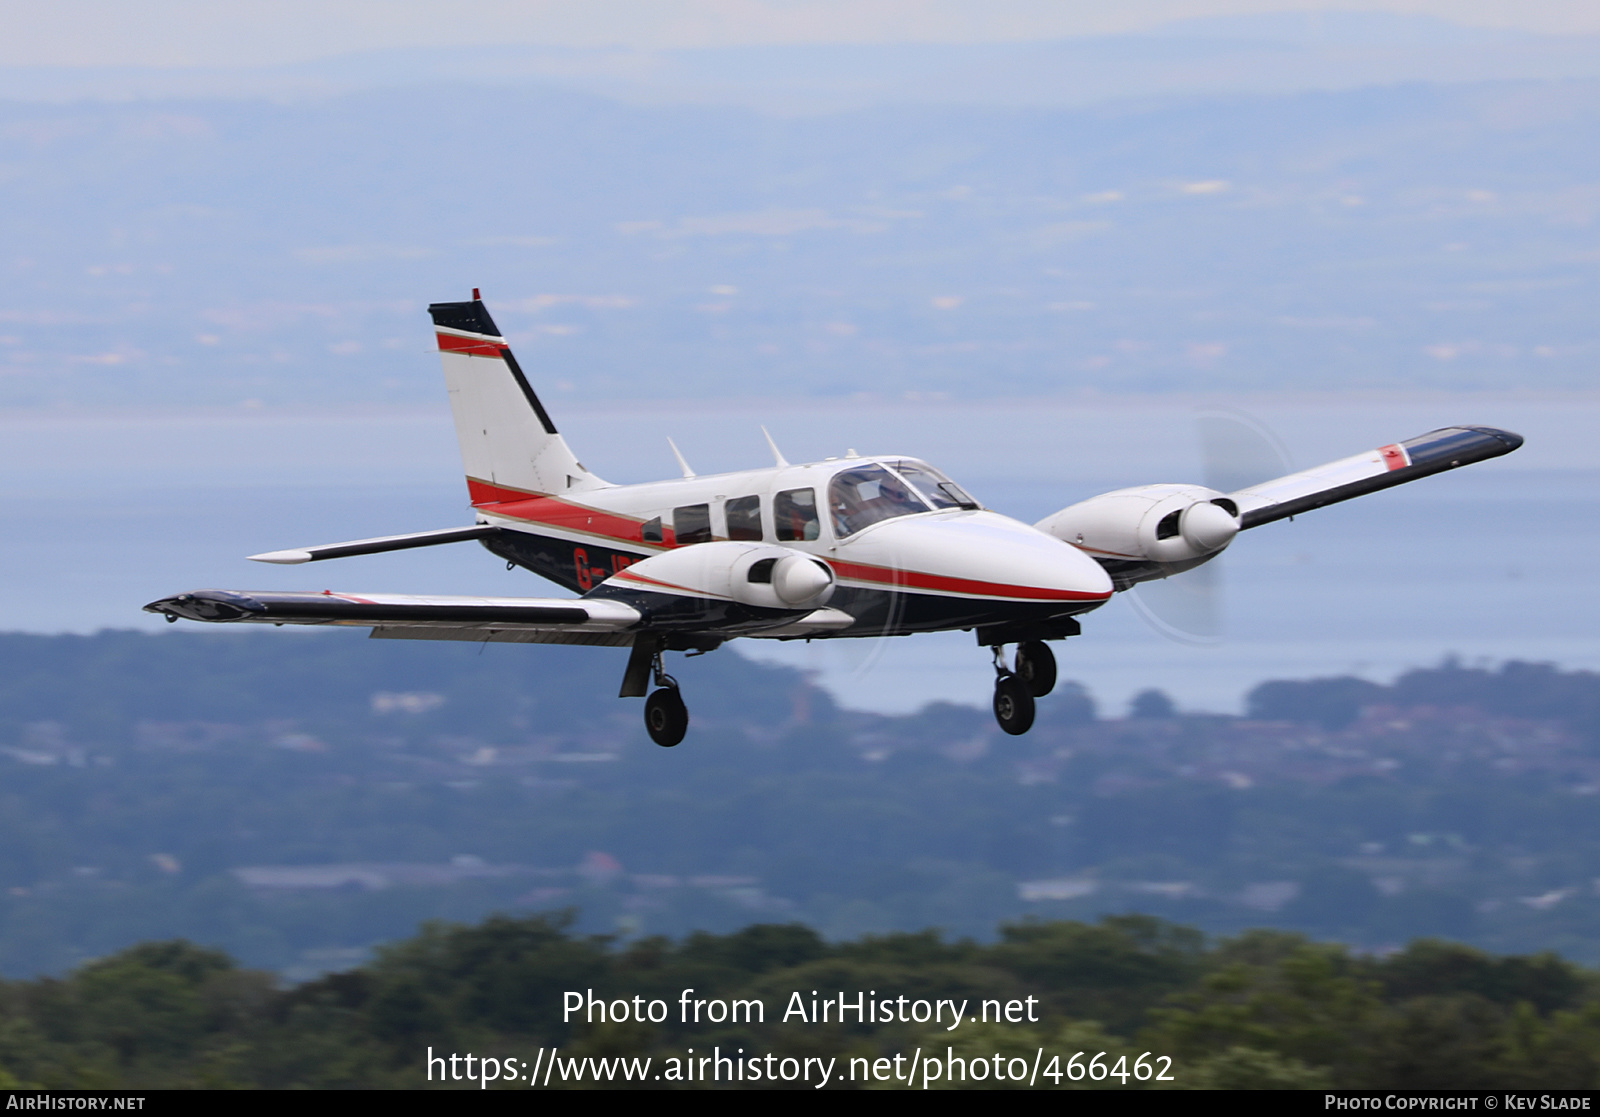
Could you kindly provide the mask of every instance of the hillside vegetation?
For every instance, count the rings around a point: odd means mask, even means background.
[[[871,936],[832,945],[805,925],[755,924],[729,934],[617,941],[573,933],[565,918],[497,916],[475,926],[431,924],[414,937],[387,945],[368,966],[284,990],[220,953],[180,941],[144,943],[55,979],[0,985],[0,1063],[12,1084],[114,1088],[251,1087],[481,1088],[455,1064],[437,1064],[430,1084],[428,1054],[487,1057],[519,1079],[555,1057],[551,1087],[592,1086],[592,1060],[651,1060],[644,1085],[665,1087],[690,1051],[837,1061],[833,1086],[893,1088],[904,1081],[850,1081],[846,1068],[919,1052],[965,1062],[1059,1057],[1058,1068],[1105,1053],[1101,1066],[1135,1066],[1141,1054],[1170,1057],[1168,1083],[1059,1073],[1054,1084],[1070,1088],[1592,1088],[1600,1084],[1600,976],[1549,955],[1496,958],[1458,944],[1425,939],[1380,960],[1283,932],[1255,931],[1213,943],[1191,929],[1140,916],[1006,925],[988,945],[926,933]],[[801,1021],[792,1006],[870,990],[908,1022]],[[1016,1005],[1015,1023],[918,1024],[909,1020],[918,1001],[958,1000],[975,1019],[983,1001]],[[562,1009],[590,997],[661,1001],[662,1022],[592,1022]],[[684,990],[703,1000],[761,1002],[761,1023],[681,1023]],[[746,1079],[740,1089],[785,1085]]]

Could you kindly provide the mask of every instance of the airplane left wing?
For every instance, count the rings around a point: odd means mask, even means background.
[[[206,622],[323,625],[369,627],[376,638],[587,644],[629,646],[635,635],[628,631],[643,620],[640,611],[623,602],[601,599],[560,599],[463,597],[315,592],[245,591],[206,589],[177,595],[147,604],[143,609],[174,621],[180,618]]]
[[[1523,444],[1522,436],[1493,427],[1461,426],[1442,428],[1417,437],[1246,488],[1228,495],[1238,509],[1241,529],[1248,529],[1448,470],[1512,452]]]
[[[1520,435],[1491,427],[1445,427],[1413,438],[1228,493],[1194,485],[1157,484],[1118,490],[1072,505],[1039,522],[1036,527],[1089,553],[1108,571],[1117,590],[1191,570],[1221,553],[1241,531],[1514,451],[1524,442]]]

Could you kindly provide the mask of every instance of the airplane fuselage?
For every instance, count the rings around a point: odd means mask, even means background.
[[[832,569],[837,585],[828,605],[855,619],[847,628],[808,636],[877,636],[1004,625],[1057,625],[1103,604],[1114,591],[1102,567],[1079,549],[1028,525],[978,506],[956,488],[960,501],[931,488],[932,500],[901,478],[944,478],[916,458],[859,457],[625,486],[591,486],[557,496],[530,493],[474,478],[468,481],[478,519],[502,530],[481,542],[494,553],[573,591],[671,595],[671,590],[658,584],[632,583],[623,572],[644,558],[700,543],[744,541],[775,545],[818,557]],[[862,500],[862,492],[893,494],[898,504],[881,495]],[[763,635],[753,626],[744,635]]]

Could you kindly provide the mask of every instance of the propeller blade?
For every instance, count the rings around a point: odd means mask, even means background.
[[[1202,470],[1205,486],[1227,494],[1293,471],[1282,443],[1260,422],[1238,411],[1207,411],[1196,416],[1196,427],[1202,454]],[[1136,612],[1156,632],[1178,642],[1197,645],[1219,644],[1223,630],[1221,557],[1173,577],[1138,584],[1129,595]]]
[[[1178,642],[1195,645],[1211,645],[1221,642],[1222,633],[1220,572],[1213,561],[1173,577],[1140,583],[1129,592],[1131,603],[1142,620],[1160,635]]]
[[[842,661],[853,679],[861,679],[870,674],[879,662],[891,642],[884,636],[856,636],[852,638],[824,641],[825,645],[832,646],[838,659]],[[892,630],[899,622],[905,610],[905,600],[903,594],[895,593],[890,596],[888,607],[878,630],[883,633]],[[890,566],[899,582],[900,568],[891,562]],[[870,633],[872,626],[863,625],[860,630]]]
[[[1202,471],[1205,485],[1224,493],[1232,493],[1251,485],[1285,475],[1294,470],[1281,442],[1260,422],[1243,413],[1228,411],[1201,412],[1195,419],[1202,453]]]

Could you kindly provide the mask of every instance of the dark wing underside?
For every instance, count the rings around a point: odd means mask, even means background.
[[[212,589],[194,591],[155,601],[144,607],[147,612],[203,622],[350,626],[369,627],[379,638],[622,645],[632,644],[631,630],[643,620],[639,611],[626,604],[609,600],[454,597],[378,594],[341,594],[329,592],[237,591]]]

